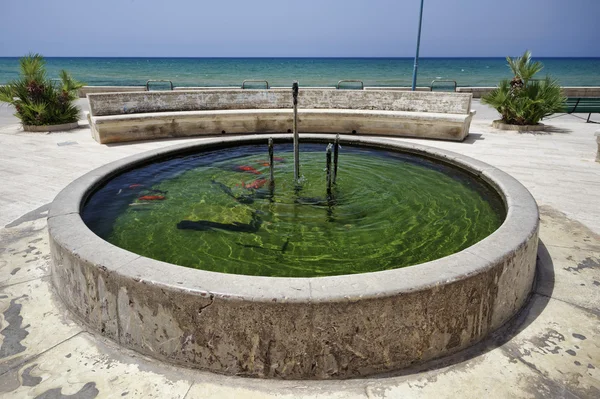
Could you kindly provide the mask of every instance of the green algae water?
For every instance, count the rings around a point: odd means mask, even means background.
[[[340,150],[337,182],[328,195],[326,184],[325,144],[303,144],[300,149],[301,183],[296,185],[293,180],[293,157],[291,144],[275,145],[274,183],[270,185],[267,146],[243,146],[216,150],[174,158],[129,171],[114,178],[91,196],[84,208],[83,219],[94,232],[114,245],[147,257],[183,266],[226,273],[280,277],[311,277],[372,272],[410,266],[443,257],[465,249],[489,235],[502,224],[505,214],[501,198],[485,184],[463,171],[419,157],[395,152],[346,146]]]

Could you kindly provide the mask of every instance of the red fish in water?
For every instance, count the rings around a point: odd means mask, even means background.
[[[240,165],[242,166],[237,166],[237,168],[235,169],[242,171],[259,175],[261,172],[250,166],[246,165]]]
[[[242,181],[242,186],[247,189],[258,189],[264,186],[268,181],[267,179],[258,179],[253,182],[248,184],[246,184],[243,182]]]
[[[128,187],[131,189],[142,187],[144,186],[141,184],[132,184]]]
[[[269,161],[265,160],[258,160],[256,161],[259,165],[260,164],[263,166],[270,166]],[[276,162],[284,162],[285,160],[285,158],[279,157],[273,157],[273,161]]]
[[[162,195],[146,195],[138,198],[138,200],[147,201],[162,200],[166,199],[166,197]]]

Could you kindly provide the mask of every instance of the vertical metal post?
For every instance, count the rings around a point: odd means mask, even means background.
[[[421,32],[422,21],[423,11],[423,6],[424,0],[421,0],[419,20],[418,29],[417,43],[416,50],[416,54],[414,62],[413,78],[412,83],[412,91],[416,91],[417,72],[418,68],[418,64],[420,44]]]
[[[299,144],[298,123],[297,116],[298,94],[298,81],[294,81],[292,86],[293,102],[293,134],[294,156],[294,175],[295,183],[299,183],[298,182],[300,178],[299,161]]]
[[[333,180],[333,184],[336,184],[337,173],[338,167],[339,144],[339,134],[337,134],[334,143],[334,148],[333,152],[334,156],[333,164],[334,162]]]
[[[326,161],[327,183],[327,195],[329,201],[331,197],[332,173],[332,167],[331,163],[332,149],[333,145],[331,143],[327,145],[326,152]]]
[[[269,185],[268,184],[269,192],[269,196],[268,198],[270,202],[274,202],[274,190],[275,186],[274,175],[274,168],[273,151],[274,153],[273,146],[273,139],[269,137],[268,142],[269,165],[270,174]]]
[[[269,137],[268,142],[269,164],[270,175],[270,179],[271,185],[274,181],[274,171],[273,152],[273,139]]]

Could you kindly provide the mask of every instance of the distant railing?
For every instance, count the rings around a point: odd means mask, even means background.
[[[244,89],[245,89],[246,83],[265,83],[266,85],[266,89],[269,89],[270,87],[268,81],[264,80],[243,80],[241,88]]]
[[[148,80],[146,83],[146,91],[149,91],[149,83],[152,82],[169,82],[170,84],[170,90],[173,90],[174,88],[173,84],[171,80],[153,79],[152,80]]]
[[[457,86],[457,82],[454,80],[434,80],[431,82],[430,89],[432,92],[433,90],[434,84],[437,83],[444,82],[449,83],[449,82],[453,83],[454,89],[453,91],[456,91]]]
[[[364,88],[364,84],[362,80],[341,80],[337,82],[336,89],[340,89],[340,84],[343,83],[360,83],[361,85],[361,90],[365,89]]]

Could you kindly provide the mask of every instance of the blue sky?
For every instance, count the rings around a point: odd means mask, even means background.
[[[317,56],[414,57],[419,7],[419,0],[197,0],[103,0],[99,1],[75,0],[0,0],[0,56],[20,56],[29,52],[38,52],[46,56],[125,56],[206,57]],[[425,0],[421,53],[425,57],[492,56],[518,55],[529,48],[536,57],[576,57],[581,56],[600,57],[600,0]]]

